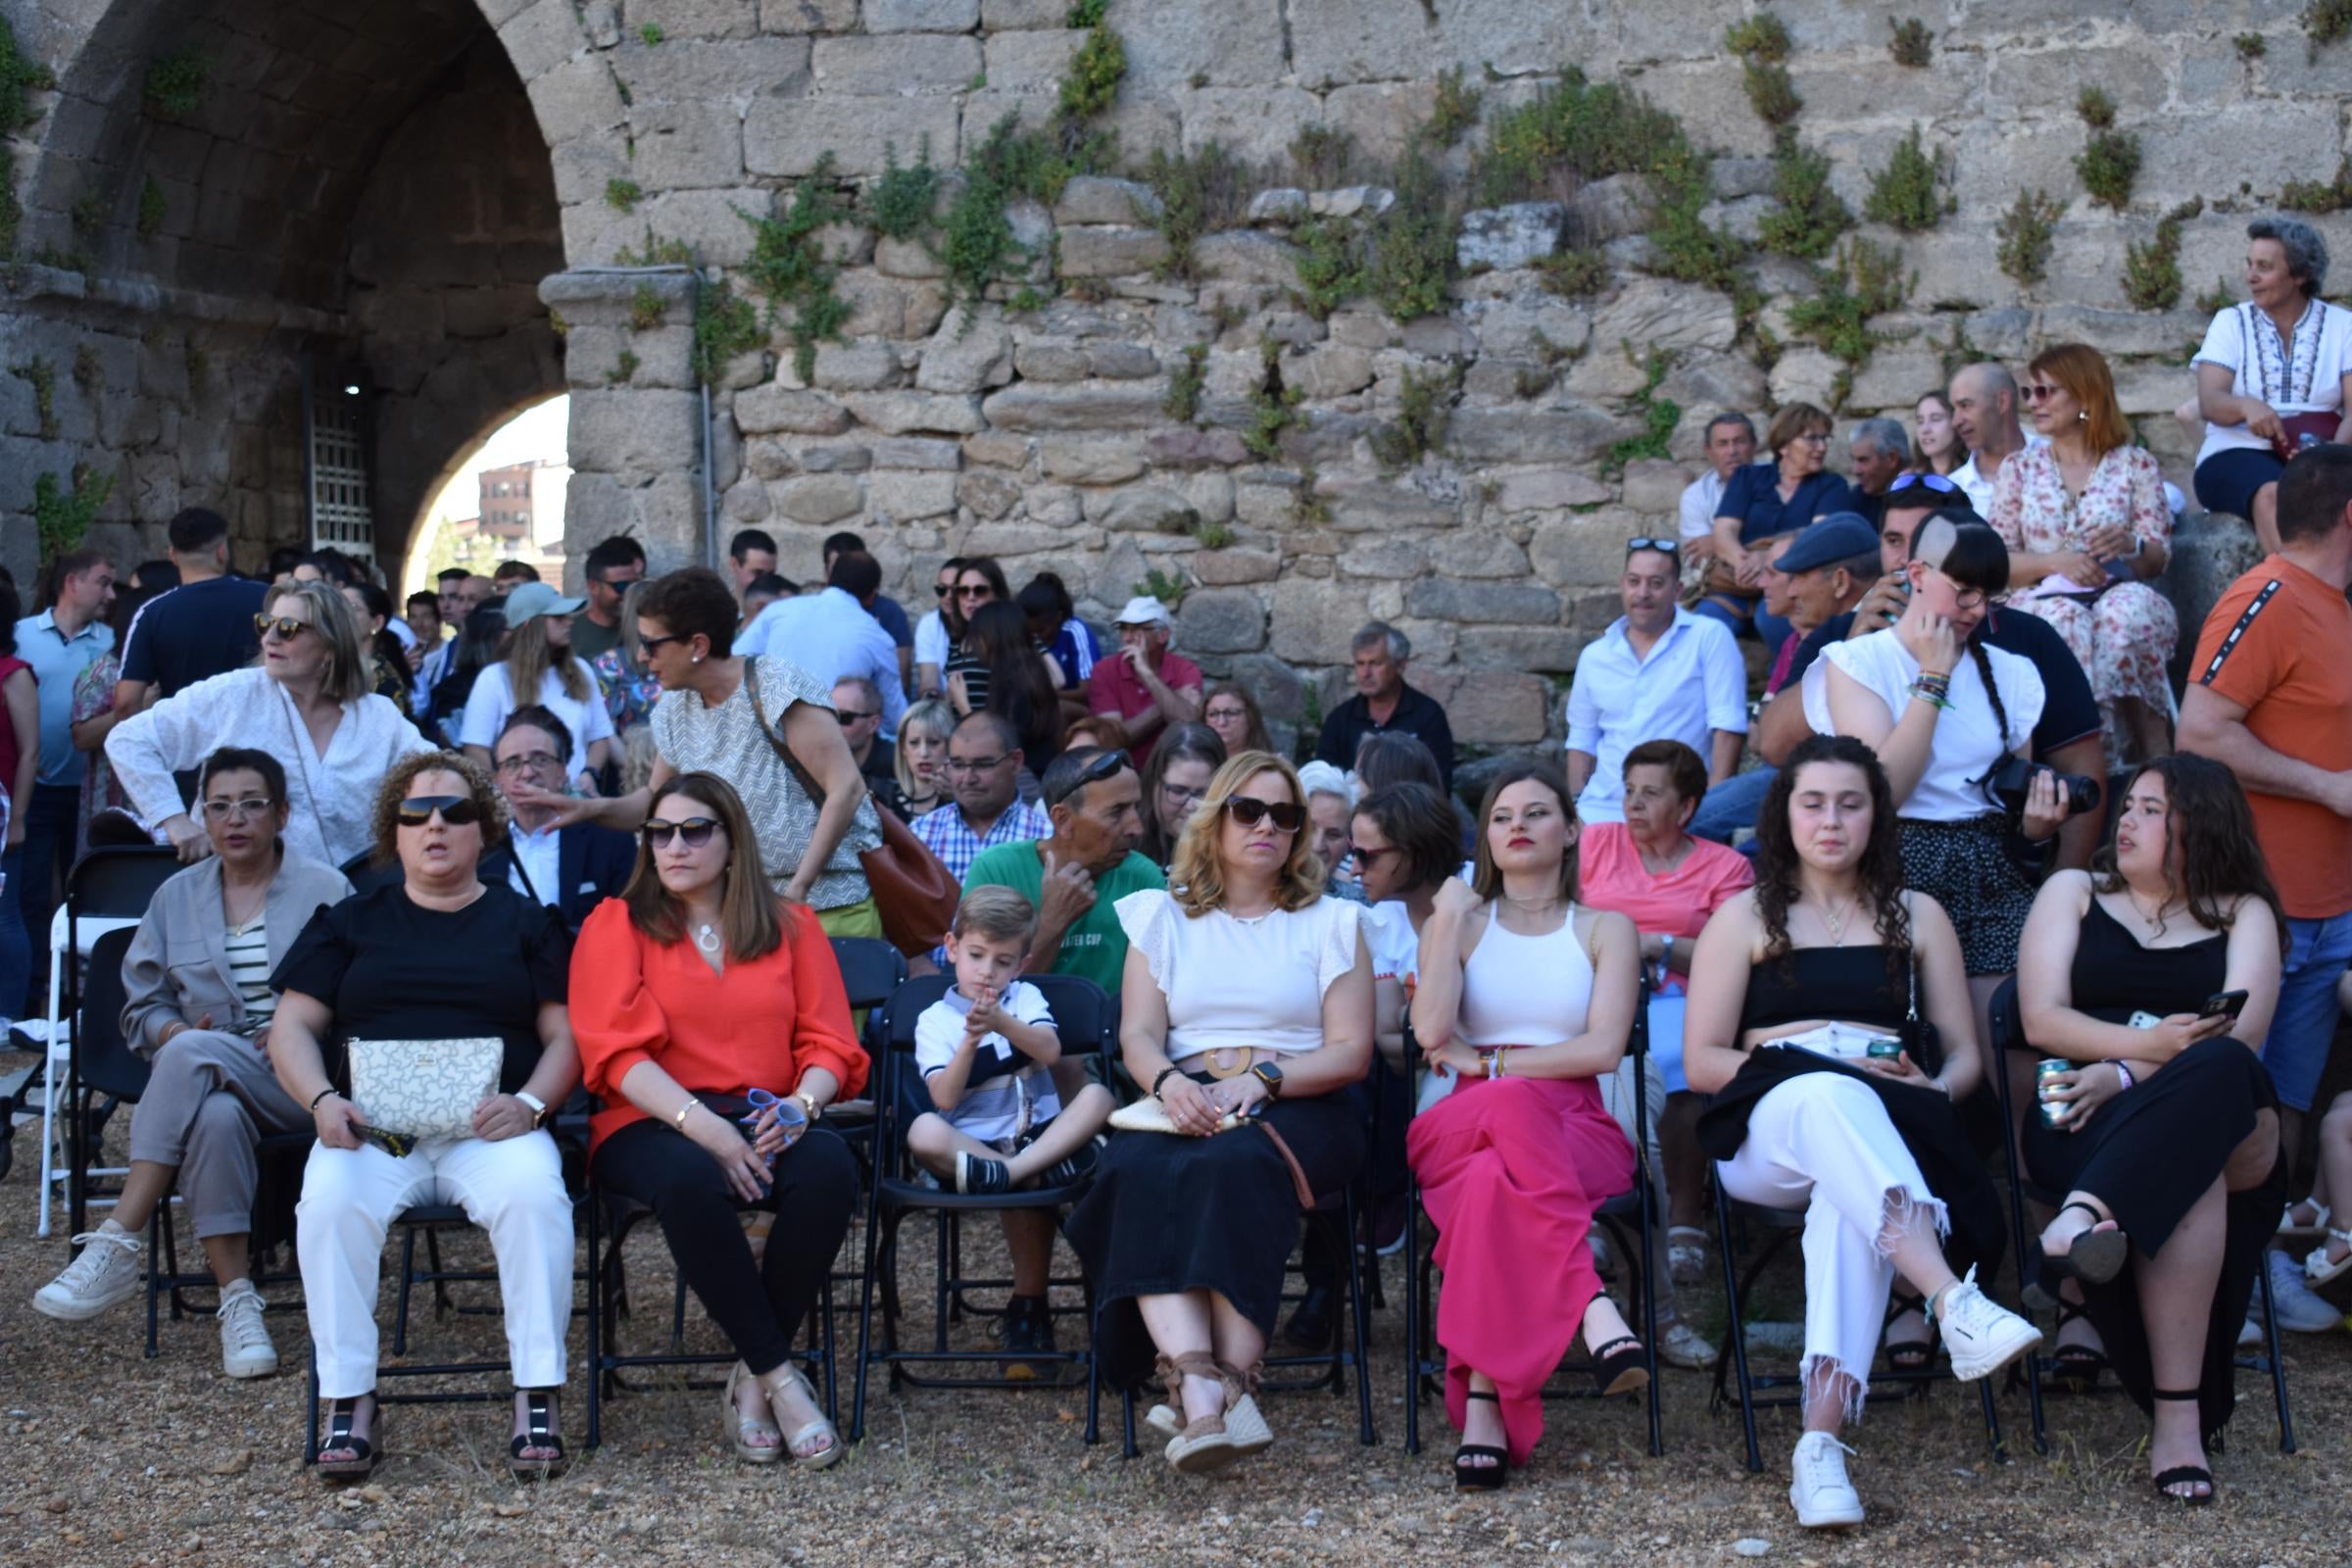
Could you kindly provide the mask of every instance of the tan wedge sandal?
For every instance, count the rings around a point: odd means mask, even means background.
[[[1174,1468],[1186,1474],[1205,1474],[1223,1468],[1240,1455],[1227,1430],[1226,1412],[1195,1418],[1183,1425],[1165,1446],[1165,1457]],[[1183,1404],[1183,1381],[1188,1375],[1222,1380],[1222,1371],[1208,1351],[1189,1351],[1175,1357],[1159,1356],[1157,1365],[1175,1414],[1181,1415]]]
[[[1275,1440],[1254,1396],[1262,1378],[1264,1368],[1262,1359],[1244,1369],[1225,1362],[1215,1363],[1225,1386],[1226,1405],[1225,1415],[1226,1429],[1238,1452],[1245,1455],[1257,1453],[1272,1446]]]
[[[755,1464],[773,1464],[783,1459],[784,1451],[780,1431],[773,1421],[764,1415],[744,1415],[736,1403],[736,1395],[742,1383],[754,1380],[746,1365],[740,1361],[731,1368],[722,1396],[722,1420],[736,1455],[742,1461]],[[749,1441],[760,1434],[775,1440],[763,1446]],[[768,1404],[762,1393],[761,1407],[764,1412]]]

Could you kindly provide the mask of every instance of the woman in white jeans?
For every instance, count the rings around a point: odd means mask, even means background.
[[[382,1248],[391,1221],[413,1204],[454,1201],[490,1234],[516,1393],[511,1465],[517,1475],[550,1475],[564,1463],[554,1399],[564,1378],[574,1230],[558,1149],[543,1124],[579,1080],[566,1004],[570,939],[558,911],[476,874],[482,853],[505,840],[504,807],[487,774],[469,760],[443,752],[405,760],[384,780],[374,810],[378,862],[400,861],[404,880],[318,911],[271,978],[280,995],[269,1045],[280,1086],[313,1115],[318,1133],[297,1210],[298,1254],[329,1432],[318,1467],[329,1479],[367,1476],[381,1459],[384,1438],[375,1388],[379,1339],[375,1316]],[[351,1082],[344,1046],[348,1041],[423,1042],[490,1039],[501,1045],[496,1081],[473,1108],[468,1136],[384,1141],[403,1130]]]
[[[1897,1273],[1925,1298],[1960,1380],[1983,1378],[2032,1348],[2040,1333],[1980,1293],[1973,1263],[1997,1264],[2002,1233],[1997,1200],[1961,1129],[1952,1102],[1974,1086],[1980,1071],[1962,957],[1951,925],[1934,899],[1902,892],[1899,835],[1886,776],[1869,748],[1853,738],[1814,736],[1795,749],[1758,814],[1758,882],[1710,918],[1691,962],[1684,1062],[1692,1089],[1715,1096],[1698,1132],[1729,1197],[1805,1214],[1804,1432],[1792,1457],[1791,1502],[1804,1528],[1857,1525],[1864,1515],[1836,1434],[1864,1407],[1869,1369]]]

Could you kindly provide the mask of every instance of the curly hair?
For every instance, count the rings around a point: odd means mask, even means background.
[[[1215,773],[1204,796],[1177,841],[1170,864],[1168,880],[1174,902],[1189,917],[1198,917],[1223,906],[1225,893],[1218,850],[1227,802],[1251,779],[1267,771],[1281,774],[1303,813],[1305,795],[1295,766],[1275,753],[1245,752],[1228,760]],[[1322,897],[1327,873],[1310,847],[1311,835],[1303,824],[1292,837],[1290,851],[1276,878],[1274,901],[1278,908],[1295,912]]]
[[[1781,958],[1793,973],[1792,947],[1788,928],[1788,911],[1796,898],[1800,859],[1789,823],[1789,808],[1803,768],[1816,764],[1849,764],[1864,773],[1871,799],[1872,822],[1857,868],[1863,891],[1874,906],[1877,935],[1886,951],[1889,973],[1899,973],[1911,947],[1909,923],[1901,896],[1904,882],[1899,825],[1889,783],[1875,752],[1858,738],[1816,734],[1801,742],[1788,758],[1758,811],[1755,902],[1766,932],[1766,956]]]
[[[2166,790],[2169,842],[2164,862],[2170,889],[2185,899],[2190,916],[2208,930],[2227,931],[2244,903],[2258,900],[2267,906],[2278,927],[2282,953],[2288,945],[2285,917],[2262,852],[2242,786],[2228,766],[2197,755],[2176,754],[2146,761],[2133,774],[2125,796],[2150,773],[2162,778]],[[2125,887],[2117,863],[2113,832],[2091,861],[2095,889],[2110,894]]]
[[[510,818],[508,808],[489,772],[471,759],[453,751],[415,753],[400,760],[386,772],[373,805],[371,830],[374,843],[369,861],[379,867],[398,862],[398,810],[415,778],[427,771],[448,771],[462,776],[480,815],[483,856],[506,844]]]

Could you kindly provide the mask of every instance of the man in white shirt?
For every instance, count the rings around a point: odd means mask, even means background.
[[[961,558],[951,558],[940,564],[935,575],[935,596],[939,604],[919,617],[914,634],[915,694],[919,699],[944,695],[944,666],[963,632],[955,590],[964,563]]]
[[[824,688],[850,676],[872,680],[882,695],[882,732],[894,735],[906,704],[899,673],[896,642],[867,609],[881,586],[881,568],[870,555],[849,551],[834,558],[825,588],[817,593],[779,599],[762,610],[733,641],[736,657],[775,656],[806,670]]]
[[[1684,489],[1680,500],[1679,530],[1687,560],[1711,555],[1712,523],[1729,478],[1734,470],[1754,461],[1756,434],[1747,415],[1729,410],[1710,420],[1704,432],[1704,446],[1710,469]]]
[[[1949,389],[1954,436],[1970,449],[1971,458],[1950,475],[1967,495],[1978,516],[1990,518],[1999,468],[2006,458],[2030,445],[2046,444],[2044,437],[2025,433],[2018,416],[2019,394],[2014,376],[1998,363],[1984,362],[1965,367],[1953,376]]]
[[[1638,538],[1630,542],[1620,589],[1625,612],[1579,659],[1567,704],[1567,771],[1579,817],[1585,823],[1623,821],[1623,758],[1633,747],[1652,739],[1677,739],[1709,760],[1709,785],[1719,784],[1737,769],[1747,726],[1745,666],[1729,627],[1678,607],[1679,555],[1667,541]]]

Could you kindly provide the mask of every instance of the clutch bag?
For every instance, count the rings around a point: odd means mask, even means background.
[[[495,1037],[432,1040],[350,1040],[347,1049],[353,1099],[371,1125],[416,1138],[470,1136],[475,1106],[495,1089],[504,1055],[504,1042]]]
[[[1157,1099],[1149,1097],[1117,1108],[1109,1117],[1109,1126],[1120,1131],[1152,1132],[1175,1135],[1180,1133],[1166,1108]],[[1218,1124],[1217,1132],[1231,1130],[1244,1124],[1245,1118],[1229,1112]]]

